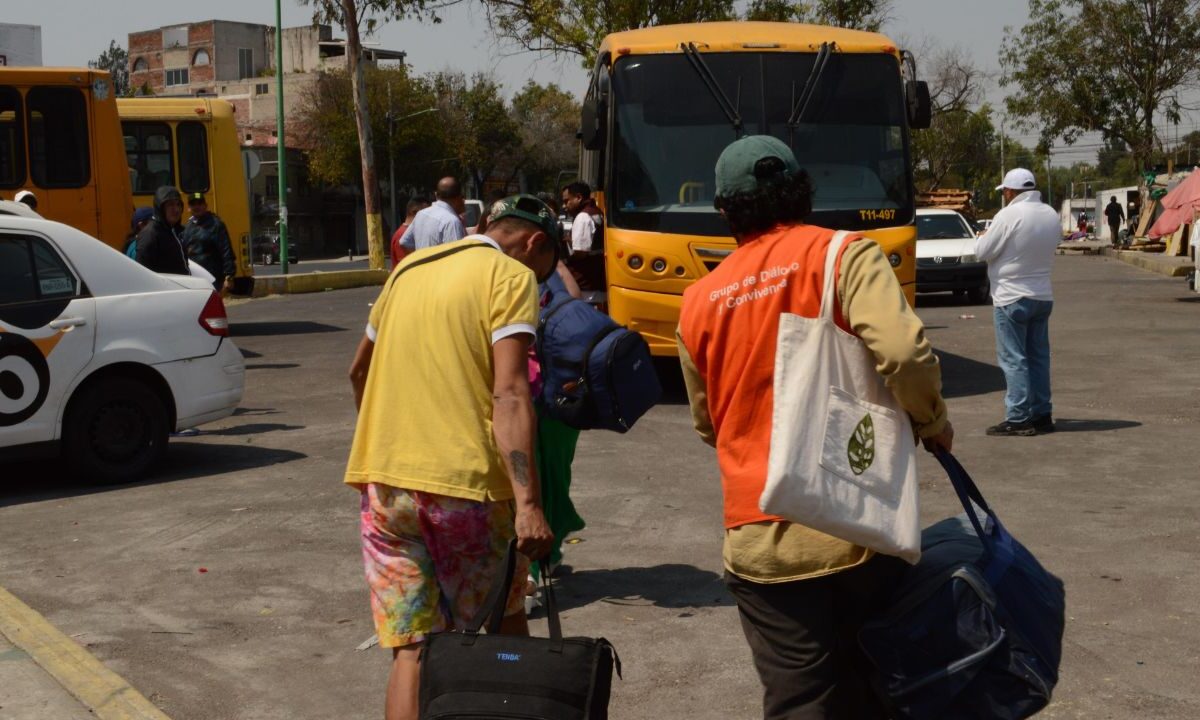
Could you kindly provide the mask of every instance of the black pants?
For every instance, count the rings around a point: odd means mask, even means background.
[[[725,581],[737,602],[742,625],[764,688],[763,720],[868,720],[888,717],[867,684],[864,658],[855,639],[860,625],[886,601],[887,594],[906,565],[897,558],[877,555],[866,563],[853,569],[818,578],[777,584],[753,583],[726,572]]]

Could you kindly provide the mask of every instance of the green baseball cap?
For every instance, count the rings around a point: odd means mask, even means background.
[[[535,224],[541,229],[556,243],[561,242],[561,228],[554,212],[548,205],[535,196],[524,194],[510,196],[496,202],[492,207],[489,222],[498,220],[507,217],[517,217]]]
[[[793,175],[800,171],[800,166],[791,149],[776,137],[765,135],[755,135],[738,139],[726,147],[718,158],[715,169],[716,181],[716,197],[727,197],[740,193],[749,193],[757,189],[771,175],[759,176],[756,172],[756,165],[764,159],[773,158],[782,161],[786,174]]]

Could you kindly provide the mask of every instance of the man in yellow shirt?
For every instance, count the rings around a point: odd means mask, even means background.
[[[561,236],[552,210],[532,196],[513,196],[500,202],[486,233],[409,254],[392,274],[373,307],[350,371],[359,416],[344,481],[360,490],[363,552],[374,618],[381,646],[394,650],[385,713],[387,720],[417,720],[418,710],[419,649],[428,634],[463,628],[482,606],[514,534],[522,555],[537,560],[549,551],[553,537],[542,512],[536,466],[532,461],[536,422],[528,379],[528,351],[538,318],[537,284],[555,270]],[[528,635],[521,583],[513,583],[502,632]],[[521,556],[515,577],[525,578],[529,561]]]

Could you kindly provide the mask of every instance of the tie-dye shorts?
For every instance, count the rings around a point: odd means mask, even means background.
[[[381,647],[401,647],[420,642],[429,634],[465,627],[483,605],[494,578],[501,569],[509,541],[514,535],[514,516],[511,502],[480,502],[371,483],[362,491],[361,530],[366,576],[370,591],[373,616]],[[506,605],[506,616],[524,611],[524,589],[529,561],[519,553],[513,585]]]

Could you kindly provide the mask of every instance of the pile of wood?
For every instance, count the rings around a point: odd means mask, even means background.
[[[974,218],[975,212],[972,201],[972,195],[970,191],[955,189],[946,189],[944,190],[931,190],[918,193],[916,199],[916,207],[923,207],[954,210],[961,213],[969,218]]]

